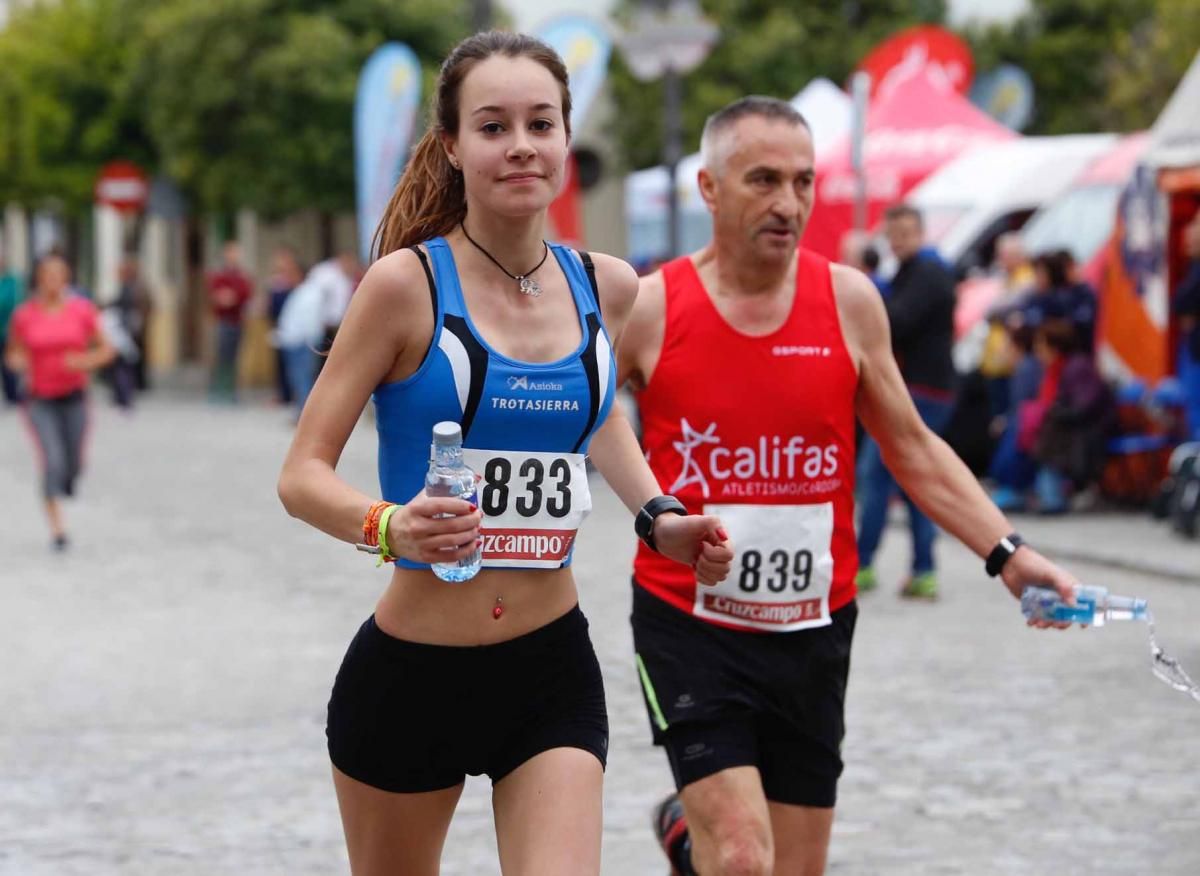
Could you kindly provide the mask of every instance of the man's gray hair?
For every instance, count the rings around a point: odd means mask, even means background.
[[[811,133],[811,128],[802,114],[789,102],[772,97],[753,95],[738,99],[709,116],[704,126],[701,141],[701,154],[704,167],[714,172],[725,157],[717,148],[721,135],[743,118],[753,116],[780,121],[797,126],[802,126]]]

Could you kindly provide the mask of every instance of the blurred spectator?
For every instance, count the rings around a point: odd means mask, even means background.
[[[1175,291],[1173,310],[1180,320],[1181,342],[1178,358],[1178,370],[1186,397],[1188,426],[1193,440],[1200,440],[1200,211],[1184,229],[1183,238],[1184,251],[1190,261],[1183,280]]]
[[[1050,320],[1066,321],[1072,326],[1077,336],[1077,348],[1089,355],[1093,353],[1097,312],[1096,295],[1091,286],[1079,279],[1074,256],[1067,250],[1057,250],[1040,254],[1033,259],[1034,279],[1033,293],[1027,297],[1024,307],[1026,322],[1035,328]]]
[[[1090,355],[1094,355],[1097,314],[1097,296],[1095,290],[1080,277],[1076,260],[1069,248],[1058,251],[1055,255],[1061,261],[1066,281],[1063,294],[1062,308],[1075,329],[1080,350]]]
[[[993,424],[1000,438],[987,473],[996,485],[991,498],[1002,511],[1021,510],[1025,505],[1025,492],[1033,486],[1038,467],[1029,452],[1033,445],[1022,447],[1019,440],[1022,411],[1028,405],[1036,402],[1042,381],[1043,369],[1041,361],[1033,352],[1034,330],[1024,323],[1019,313],[1009,315],[1005,327],[1008,347],[1015,355],[1015,362],[1009,383],[1007,410]]]
[[[134,342],[123,324],[118,310],[115,305],[110,304],[99,310],[98,321],[102,332],[114,350],[114,357],[102,372],[102,377],[110,384],[114,405],[126,411],[131,410],[133,406],[135,387],[134,365],[138,357],[138,351]]]
[[[315,265],[308,275],[307,280],[321,286],[323,302],[323,317],[328,339],[330,343],[341,323],[349,304],[350,299],[358,281],[358,261],[352,252],[342,252],[337,256]]]
[[[252,282],[242,267],[240,245],[231,241],[224,245],[222,269],[209,275],[208,282],[210,305],[216,321],[216,354],[210,389],[210,397],[216,401],[236,402],[237,366],[246,306],[252,296]]]
[[[1067,287],[1068,281],[1066,266],[1057,254],[1046,252],[1033,257],[1032,264],[1034,281],[1031,289],[1021,302],[1020,307],[1024,323],[1036,330],[1048,320],[1062,320],[1067,318],[1067,314],[1063,292]]]
[[[140,278],[136,257],[130,254],[124,257],[119,267],[119,284],[117,297],[101,310],[100,319],[105,335],[116,351],[115,358],[105,371],[105,376],[111,384],[114,402],[119,408],[132,409],[135,391],[146,387],[145,368],[145,336],[151,305],[151,298],[148,290]]]
[[[1003,284],[1003,294],[1010,298],[1026,291],[1032,285],[1034,278],[1032,268],[1019,233],[1010,231],[999,235],[996,242],[994,268]]]
[[[322,352],[330,348],[359,278],[357,258],[351,252],[343,252],[336,257],[317,264],[308,273],[300,284],[290,292],[281,311],[277,331],[277,345],[284,363],[284,369],[298,416],[324,363]]]
[[[1023,294],[1027,294],[1034,281],[1033,268],[1026,257],[1022,241],[1016,232],[1007,232],[997,237],[995,268],[1002,286],[1000,292],[987,313],[987,330],[980,361],[980,371],[987,385],[991,417],[995,420],[1002,417],[1009,408],[1010,380],[1019,353],[1010,345],[1010,334],[1006,321],[1008,313]],[[999,434],[1000,428],[993,428],[993,434]]]
[[[1077,327],[1068,320],[1052,319],[1040,326],[1035,337],[1034,348],[1045,369],[1043,383],[1038,398],[1041,408],[1033,441],[1033,455],[1039,465],[1035,481],[1039,510],[1045,514],[1066,511],[1071,491],[1085,488],[1097,480],[1102,472],[1108,442],[1114,430],[1116,417],[1115,403],[1111,391],[1099,373],[1091,355],[1082,348]]]
[[[352,252],[344,251],[335,257],[319,263],[312,268],[305,281],[315,283],[321,290],[324,331],[323,342],[320,349],[325,352],[329,350],[360,278],[357,258]],[[317,358],[317,373],[324,366],[324,355]]]
[[[863,270],[879,291],[886,296],[888,292],[888,282],[881,275],[879,269],[881,261],[878,251],[873,245],[867,245],[862,252],[862,258]]]
[[[324,317],[326,310],[322,286],[313,281],[311,271],[309,277],[305,279],[289,293],[283,305],[275,333],[275,339],[297,414],[302,410],[315,379],[320,359],[317,347],[323,342],[326,332]]]
[[[281,247],[273,254],[272,271],[269,281],[268,317],[273,332],[277,332],[281,315],[291,292],[302,282],[304,274],[294,250],[289,247]],[[294,398],[286,370],[283,348],[276,340],[276,357],[277,399],[282,404],[290,404]]]
[[[9,326],[13,314],[23,298],[23,285],[17,274],[8,270],[0,253],[0,350],[3,350],[7,341]],[[20,390],[18,376],[0,359],[0,390],[8,403],[12,405],[20,402]]]
[[[114,303],[119,313],[122,325],[128,333],[136,350],[136,359],[133,364],[134,384],[139,391],[145,391],[149,385],[146,363],[146,337],[152,314],[153,300],[149,287],[142,276],[137,256],[129,252],[122,261],[119,270],[119,284],[117,297]]]
[[[886,306],[892,334],[893,348],[903,377],[921,418],[936,433],[940,433],[950,417],[956,376],[951,355],[955,298],[955,280],[940,259],[923,251],[924,228],[920,212],[905,204],[890,208],[885,215],[885,234],[900,266],[891,281]],[[856,583],[867,591],[878,584],[871,564],[883,533],[889,500],[898,488],[885,466],[877,443],[867,438],[862,451],[861,514],[858,548],[861,567]],[[908,508],[913,544],[912,575],[901,590],[904,596],[935,598],[937,587],[933,554],[934,524],[902,493]]]
[[[864,273],[882,293],[886,295],[887,283],[879,274],[880,258],[878,252],[871,243],[869,235],[865,231],[851,229],[842,236],[840,246],[840,262]]]
[[[840,251],[839,261],[843,264],[861,271],[866,272],[862,257],[863,252],[869,244],[869,236],[862,230],[851,229],[846,231],[841,238],[839,247]]]

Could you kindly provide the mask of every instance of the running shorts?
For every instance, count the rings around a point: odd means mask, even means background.
[[[843,769],[840,748],[844,732],[844,703],[857,605],[853,601],[833,612],[829,626],[775,634],[733,630],[702,621],[649,593],[634,581],[632,623],[637,666],[655,744],[665,748],[678,789],[723,770],[740,766],[758,767],[767,800],[788,804],[827,808],[835,806],[837,781]]]
[[[604,767],[607,753],[608,729],[603,681],[584,615],[577,606],[557,620],[515,639],[489,645],[460,647],[409,642],[387,635],[368,617],[352,641],[335,680],[329,706],[326,732],[331,760],[340,771],[361,782],[386,791],[412,793],[445,789],[461,783],[467,775],[487,774],[494,784],[537,754],[556,747],[574,747],[593,753]]]

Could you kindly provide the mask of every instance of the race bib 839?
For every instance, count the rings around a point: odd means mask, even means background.
[[[715,587],[697,584],[693,612],[696,616],[750,629],[783,632],[830,624],[829,599],[833,576],[832,536],[835,522],[832,503],[801,505],[707,504],[703,513],[719,516],[732,540],[736,553],[730,575]]]

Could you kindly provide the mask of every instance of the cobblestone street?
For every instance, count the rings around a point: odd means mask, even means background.
[[[341,544],[286,516],[273,487],[291,432],[286,412],[254,402],[239,408],[210,406],[190,397],[151,397],[131,418],[117,414],[98,391],[94,401],[95,426],[80,497],[66,508],[73,544],[66,556],[51,555],[39,504],[30,441],[13,410],[0,410],[0,872],[6,876],[295,876],[348,871],[324,743],[324,709],[332,679],[347,643],[385,585],[387,572]],[[1150,672],[1146,631],[1140,623],[1058,633],[1028,630],[1012,597],[983,574],[981,561],[944,537],[939,543],[943,597],[935,604],[911,604],[893,596],[907,561],[907,536],[892,528],[879,566],[882,588],[862,598],[849,696],[846,763],[829,867],[830,874],[1034,876],[1200,874],[1200,704],[1155,681]],[[575,558],[582,599],[606,676],[612,733],[605,803],[604,876],[661,876],[667,872],[648,828],[650,806],[671,787],[665,757],[652,747],[632,661],[628,574],[634,545],[629,516],[597,477],[594,508]],[[1082,579],[1150,600],[1163,646],[1200,678],[1200,583],[1075,562]],[[444,875],[497,873],[486,778],[470,780],[446,844]],[[1133,555],[1161,550],[1137,535],[1118,545],[1122,529],[1110,515],[1053,521],[1078,545],[1103,531],[1103,551]],[[342,476],[376,494],[374,429],[365,418],[342,459]],[[1200,546],[1180,544],[1156,526],[1161,543],[1200,575]],[[1027,517],[1019,527],[1037,545],[1039,520]],[[1130,519],[1130,533],[1145,528],[1141,515]]]

